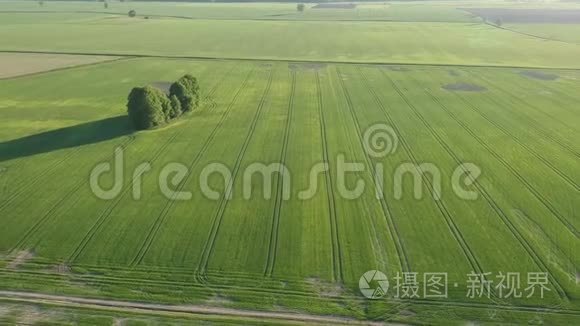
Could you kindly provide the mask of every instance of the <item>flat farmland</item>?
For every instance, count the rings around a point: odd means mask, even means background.
[[[466,273],[478,270],[484,272],[549,270],[551,274],[551,290],[543,300],[531,301],[536,305],[573,304],[580,294],[573,279],[579,257],[568,250],[578,245],[578,142],[576,95],[565,91],[578,87],[577,71],[550,71],[560,77],[557,81],[535,80],[515,69],[411,67],[379,65],[325,65],[158,59],[133,59],[1,81],[2,121],[12,121],[4,127],[17,130],[16,109],[34,121],[38,104],[45,103],[53,116],[85,123],[48,132],[11,139],[5,135],[0,145],[3,189],[17,189],[6,193],[1,203],[3,227],[0,249],[4,254],[3,287],[51,289],[70,278],[83,288],[69,287],[71,291],[141,298],[139,292],[128,293],[137,281],[167,300],[161,288],[170,284],[184,293],[171,299],[188,302],[208,302],[217,290],[230,304],[242,298],[267,309],[270,304],[296,306],[312,312],[342,314],[339,305],[351,305],[354,316],[366,314],[355,292],[359,276],[374,267],[393,277],[402,271],[449,271],[449,281],[459,286],[450,290],[450,300],[465,301]],[[148,132],[130,133],[122,114],[125,95],[134,84],[152,84],[172,79],[184,71],[195,73],[203,81],[204,107],[173,126]],[[457,199],[449,184],[443,184],[441,200],[435,200],[429,177],[422,178],[425,196],[416,201],[409,183],[398,200],[391,183],[397,167],[406,162],[431,162],[439,167],[443,180],[450,180],[454,170],[461,162],[476,162],[484,173],[472,187],[481,194],[475,201]],[[134,171],[141,162],[150,162],[153,169],[142,177],[142,200],[132,198],[133,173],[125,173],[122,194],[109,202],[94,196],[87,182],[91,170],[98,162],[114,162],[114,149],[123,146],[126,171]],[[243,199],[243,172],[254,162],[283,162],[292,173],[289,180],[273,176],[274,196],[280,196],[278,182],[295,183],[288,200],[263,199],[262,183],[253,181],[254,197]],[[397,152],[378,160],[365,152],[362,132],[378,122],[393,126],[400,143]],[[218,161],[232,171],[233,198],[208,199],[199,188],[203,168]],[[193,192],[191,200],[175,202],[161,193],[156,178],[166,164],[177,162],[188,166],[188,176],[176,187]],[[335,183],[338,176],[336,159],[340,156],[364,165],[364,170],[346,176],[347,186],[363,180],[368,187],[357,200],[345,200]],[[311,167],[322,160],[330,161],[330,173],[319,175],[319,190],[308,200],[298,198],[298,191],[308,187]],[[377,201],[372,186],[376,181],[375,163],[384,165],[384,195]],[[481,92],[447,91],[446,84],[473,83],[486,90]],[[34,102],[12,95],[34,84]],[[72,96],[61,93],[83,84],[91,85],[91,91]],[[209,180],[213,190],[224,194],[224,182],[218,178]],[[373,314],[383,314],[392,304],[372,308]],[[511,299],[513,305],[529,304],[531,299]],[[23,283],[27,277],[42,279],[45,283]],[[59,144],[51,151],[46,151],[46,142]],[[321,298],[316,304],[310,304],[309,296]],[[68,101],[55,104],[55,98],[67,97]],[[34,188],[35,197],[26,196]]]
[[[332,4],[299,12],[294,3],[217,3],[107,2],[46,2],[0,1],[0,284],[0,323],[71,323],[111,325],[120,323],[313,324],[442,324],[492,323],[568,325],[580,323],[579,253],[580,203],[580,93],[579,46],[572,32],[578,24],[487,22],[466,9],[498,13],[551,8],[560,11],[579,9],[574,3],[548,5],[466,1],[446,2]],[[128,95],[134,87],[150,85],[167,91],[171,83],[187,73],[198,78],[201,90],[199,107],[162,126],[146,131],[135,131],[127,114]],[[443,284],[445,292],[426,295],[431,287]],[[129,9],[138,11],[135,18],[126,16]]]

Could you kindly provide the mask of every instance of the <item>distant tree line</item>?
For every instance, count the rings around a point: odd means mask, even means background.
[[[199,104],[200,95],[198,82],[196,78],[188,74],[182,77],[170,86],[168,94],[159,89],[152,86],[138,87],[133,88],[129,94],[127,106],[129,118],[137,130],[142,130],[154,128],[165,124],[187,112],[194,110]]]

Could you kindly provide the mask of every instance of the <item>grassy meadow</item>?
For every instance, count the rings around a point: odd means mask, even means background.
[[[580,290],[578,286],[580,209],[579,44],[545,40],[489,25],[455,7],[479,5],[472,2],[447,2],[419,5],[401,3],[360,5],[356,10],[296,13],[295,4],[220,4],[112,3],[106,12],[101,3],[47,2],[41,9],[36,2],[0,2],[0,57],[13,63],[0,65],[0,122],[0,290],[26,291],[97,298],[316,314],[383,322],[442,324],[463,322],[573,324],[580,320]],[[202,106],[169,125],[150,131],[133,132],[126,114],[127,95],[133,87],[167,83],[188,72],[200,79]],[[448,299],[397,299],[390,293],[382,300],[366,300],[358,290],[360,275],[376,268],[392,279],[402,272],[447,272]],[[473,271],[495,275],[501,272],[549,272],[549,285],[544,298],[466,298],[467,274]],[[131,316],[127,313],[83,311],[61,307],[43,321],[112,324],[118,319],[159,323],[188,323],[192,316]],[[90,172],[100,162],[114,162],[115,148],[123,148],[123,189],[112,201],[96,198],[89,185]],[[251,179],[253,197],[243,197],[244,170],[255,163],[283,163],[291,173],[290,199],[282,199],[284,180],[274,175],[273,197],[265,200],[261,179]],[[437,165],[442,181],[441,200],[435,200],[431,177],[418,178],[424,197],[414,199],[412,179],[403,179],[402,199],[397,197],[393,177],[402,163]],[[200,189],[201,174],[212,163],[224,164],[232,173],[232,198],[208,199]],[[392,126],[398,140],[397,150],[385,157],[374,157],[365,150],[364,132],[378,122]],[[171,188],[193,193],[185,202],[167,198],[159,187],[159,174],[168,163],[181,163],[189,173]],[[483,173],[467,188],[479,194],[475,201],[456,197],[450,180],[461,163],[475,163]],[[362,179],[367,187],[357,199],[345,199],[337,187],[339,155],[365,168],[346,175],[345,184],[352,188]],[[75,53],[75,61],[49,60],[33,71],[21,68],[19,76],[1,74],[34,58],[35,54],[17,52]],[[299,199],[299,192],[309,187],[312,166],[327,161],[330,171],[315,176],[319,187],[310,199]],[[0,300],[0,320],[17,321],[28,306]],[[220,319],[194,316],[198,322],[256,323],[244,318]],[[212,176],[208,184],[222,195],[227,188],[222,177]],[[134,173],[144,161],[152,167],[139,182]],[[125,17],[129,7],[152,19]],[[132,186],[141,183],[141,199],[134,199]],[[377,199],[374,189],[381,179],[385,192]],[[113,174],[105,174],[101,184],[113,185]],[[567,29],[552,27],[550,31],[562,36]],[[108,55],[104,62],[94,62],[96,55]]]

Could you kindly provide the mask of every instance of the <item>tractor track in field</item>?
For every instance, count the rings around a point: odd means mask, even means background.
[[[506,135],[510,137],[518,144],[538,159],[554,172],[560,176],[564,180],[578,191],[580,191],[580,188],[576,182],[564,172],[559,169],[546,159],[534,150],[528,145],[523,142],[507,129],[498,123],[494,121],[481,111],[479,107],[467,100],[462,96],[458,94],[455,95],[461,99],[464,103],[476,113],[497,129],[501,131]]]
[[[381,206],[384,218],[387,224],[391,226],[389,229],[395,245],[399,258],[399,264],[404,272],[410,272],[411,270],[406,250],[396,225],[392,210],[385,198],[381,188],[379,201]],[[377,171],[366,150],[363,138],[363,133],[361,129],[359,120],[354,111],[354,106],[350,94],[347,89],[340,71],[337,66],[337,77],[341,86],[351,117],[357,133],[360,146],[367,165],[371,171],[370,175],[375,189],[379,189],[379,185],[377,183]]]
[[[290,312],[281,312],[235,309],[231,308],[215,307],[204,305],[169,305],[150,303],[123,301],[117,301],[106,299],[85,298],[72,296],[54,295],[28,292],[0,291],[0,298],[10,302],[18,302],[44,304],[69,307],[93,309],[119,310],[126,313],[171,314],[171,313],[178,314],[202,315],[209,316],[213,315],[236,318],[247,318],[261,320],[274,320],[286,322],[295,322],[312,324],[353,325],[385,325],[385,322],[363,321],[350,318],[328,315],[315,315],[306,313]]]
[[[336,280],[342,281],[343,277],[342,268],[342,254],[338,230],[338,223],[336,213],[336,200],[334,194],[334,184],[332,178],[332,174],[330,171],[330,166],[328,170],[324,171],[328,207],[329,211],[329,218],[331,233],[333,277]],[[320,76],[317,70],[315,76],[317,102],[320,125],[321,140],[322,148],[323,162],[330,163],[327,139],[326,123],[324,116],[322,90],[320,84]]]
[[[265,105],[270,92],[274,72],[271,67],[266,86],[263,93],[243,144],[237,157],[232,173],[231,179],[225,189],[217,211],[212,220],[213,221],[209,236],[204,245],[201,258],[198,269],[200,280],[203,280],[203,275],[207,269],[209,261],[214,249],[216,240],[228,202],[227,196],[233,191],[233,186],[240,168],[243,158],[250,143],[260,117],[262,109]]]
[[[130,184],[123,189],[122,193],[117,196],[111,204],[102,211],[97,218],[97,220],[85,235],[77,247],[69,257],[67,261],[69,264],[74,263],[86,248],[88,244],[104,223],[111,215],[114,210],[118,205],[132,189],[135,179],[133,178]],[[183,128],[174,132],[163,145],[159,147],[153,155],[147,162],[151,164],[156,161],[172,142],[172,141],[185,132],[188,128]],[[213,87],[213,91],[220,85],[217,82]],[[138,177],[141,174],[133,173],[134,177]]]
[[[488,204],[501,219],[515,237],[527,252],[529,256],[541,270],[547,272],[550,282],[554,287],[561,298],[569,299],[563,288],[556,278],[550,273],[548,271],[550,270],[541,258],[541,257],[534,249],[529,242],[517,229],[500,206],[495,201],[491,195],[481,186],[477,180],[472,179],[473,185],[477,188],[478,192],[482,194]],[[395,89],[435,139],[456,162],[458,164],[462,163],[455,153],[433,128],[423,116],[416,108],[404,95],[389,76],[382,70],[382,75],[390,81]],[[466,174],[469,175],[467,170],[463,169]]]
[[[437,308],[453,308],[451,307],[478,309],[525,312],[536,313],[548,313],[575,316],[580,316],[580,310],[564,308],[560,308],[553,306],[522,306],[506,304],[504,305],[499,305],[491,303],[448,300],[414,299],[387,299],[389,303],[400,303],[413,304]],[[291,291],[291,292],[277,290],[273,289],[266,292],[264,288],[253,288],[233,287],[223,286],[222,289],[231,289],[237,291],[254,298],[263,298],[265,294],[269,294],[277,296],[292,297],[299,298],[305,300],[322,300],[339,302],[347,299],[363,303],[367,300],[360,296],[344,296],[337,297],[329,296],[321,297],[315,294],[308,292]],[[111,283],[115,283],[115,280],[96,280],[99,276],[93,276],[95,280],[92,285],[97,286],[102,286]],[[32,272],[25,272],[35,279],[45,276],[55,276],[53,274],[31,271]],[[0,273],[11,275],[23,273],[0,269]],[[191,288],[197,286],[191,283],[182,286],[176,285],[180,289],[186,287]],[[136,280],[134,285],[143,286],[142,280]],[[64,280],[67,275],[55,275]],[[127,284],[127,282],[117,281],[119,285]],[[150,282],[154,285],[158,282]],[[158,285],[170,285],[161,283]],[[92,283],[88,282],[85,284],[89,285]],[[203,287],[198,284],[197,287]],[[4,276],[3,279],[8,279]]]
[[[564,150],[580,159],[580,154],[573,148],[567,144],[553,136],[548,132],[544,130],[539,126],[537,125],[537,121],[529,117],[522,112],[511,110],[509,111],[513,114],[520,117],[529,123],[529,126],[533,128],[535,132],[542,135],[542,137],[547,138],[560,147]],[[486,79],[478,75],[476,75],[470,72],[469,74],[475,78],[483,81],[488,85],[492,84]],[[498,106],[505,107],[505,105],[500,104],[494,97],[490,96],[488,99]]]
[[[432,95],[429,91],[425,90],[425,93],[446,112],[449,117],[450,117],[458,124],[473,138],[483,147],[498,161],[516,177],[536,199],[542,203],[559,221],[566,228],[574,235],[579,238],[580,234],[576,228],[563,216],[559,213],[557,209],[551,205],[549,201],[538,191],[515,169],[507,162],[482,139],[467,125],[462,121],[443,104],[436,96]]]
[[[280,158],[279,162],[281,165],[276,185],[276,193],[275,202],[270,240],[267,262],[264,273],[265,276],[271,276],[273,273],[275,265],[278,245],[278,238],[280,219],[280,214],[283,204],[283,168],[286,163],[287,151],[292,120],[292,115],[293,111],[296,86],[296,71],[291,71],[291,87],[286,122],[284,132],[282,148],[280,154]]]
[[[183,190],[183,188],[190,179],[192,170],[209,148],[215,136],[228,116],[231,109],[242,89],[244,89],[253,71],[252,69],[247,75],[235,94],[230,104],[223,113],[215,127],[212,130],[204,142],[201,148],[188,166],[188,173],[185,179],[181,181],[174,193],[176,195]],[[136,255],[129,265],[133,267],[142,263],[142,261],[146,255],[158,233],[158,232],[169,213],[175,202],[175,197],[167,200],[163,208],[148,232],[144,242],[140,247]],[[215,84],[208,94],[208,96],[213,95],[221,83],[229,74],[233,68],[232,68]]]
[[[470,247],[460,229],[454,220],[451,213],[442,200],[436,200],[432,189],[434,189],[432,184],[419,166],[418,161],[414,153],[404,137],[400,137],[399,141],[403,147],[407,155],[411,160],[420,174],[423,183],[430,192],[439,211],[446,223],[449,229],[462,250],[473,270],[474,271],[479,273],[485,277],[483,268],[477,257]],[[372,86],[363,72],[359,68],[359,74],[361,75],[366,88],[371,94],[375,102],[381,110],[387,120],[398,135],[403,135],[394,120],[388,112],[389,111]]]

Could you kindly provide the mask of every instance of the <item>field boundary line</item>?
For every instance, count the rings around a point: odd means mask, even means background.
[[[389,227],[391,237],[393,237],[393,241],[399,257],[399,263],[403,271],[408,272],[411,270],[408,258],[402,238],[396,225],[394,215],[388,203],[385,199],[383,194],[381,193],[379,200],[383,213],[386,222]],[[360,126],[360,123],[354,111],[354,106],[350,94],[347,89],[338,66],[336,68],[337,78],[341,86],[343,95],[346,100],[347,105],[358,136],[359,144],[362,150],[362,154],[365,158],[366,163],[369,168],[371,178],[373,183],[374,189],[378,189],[377,180],[377,171],[365,148],[363,137],[363,133]]]
[[[475,112],[490,124],[514,140],[518,144],[528,152],[537,158],[555,173],[559,175],[561,178],[578,191],[580,191],[580,186],[574,182],[575,181],[564,172],[559,169],[546,159],[546,158],[539,154],[528,145],[523,142],[517,137],[507,129],[499,123],[492,120],[486,114],[482,112],[478,106],[472,103],[460,95],[455,93],[455,95],[471,108],[471,110]]]
[[[117,53],[79,52],[73,51],[69,52],[55,51],[16,50],[0,50],[0,53],[15,53],[60,54],[80,55],[101,56],[140,58],[177,59],[192,60],[229,61],[252,62],[267,62],[276,63],[274,62],[307,64],[312,63],[339,64],[393,66],[426,67],[445,67],[468,68],[527,69],[570,71],[580,71],[580,67],[534,66],[520,66],[511,64],[501,65],[469,64],[439,63],[428,63],[396,61],[349,61],[304,59],[294,58],[279,59],[273,58],[256,58],[203,56],[185,55],[166,55],[126,53]]]
[[[326,192],[327,192],[327,200],[329,212],[329,217],[331,232],[332,257],[333,273],[333,278],[340,281],[343,279],[342,262],[342,251],[339,238],[336,202],[334,191],[334,184],[329,165],[328,171],[324,171]],[[318,71],[316,71],[315,76],[317,103],[321,138],[323,162],[330,162],[327,138],[326,123],[324,115],[324,106],[321,86],[320,85],[320,76]]]
[[[554,38],[545,37],[538,35],[526,32],[520,31],[505,27],[506,26],[500,26],[493,24],[489,22],[483,22],[484,25],[487,25],[492,27],[498,29],[525,36],[526,36],[545,41],[547,41],[563,43],[570,45],[580,45],[580,43],[578,42],[572,42]]]
[[[228,205],[227,194],[233,191],[233,187],[244,156],[253,136],[258,121],[261,115],[261,112],[266,103],[266,100],[269,95],[273,77],[273,68],[270,68],[270,70],[266,86],[264,90],[256,111],[253,118],[248,132],[240,150],[233,169],[231,179],[228,183],[225,189],[224,194],[219,204],[218,209],[214,215],[212,225],[209,236],[205,243],[199,265],[198,269],[200,280],[202,279],[212,254],[224,214]]]
[[[129,265],[133,267],[136,265],[140,264],[149,250],[169,212],[175,202],[175,198],[189,180],[191,176],[190,172],[186,177],[178,186],[172,198],[167,200],[163,208],[151,227],[143,243],[140,247],[136,255]],[[202,146],[194,158],[190,163],[188,167],[188,171],[192,171],[192,169],[197,163],[204,153],[206,152],[218,131],[221,127],[223,122],[228,116],[232,106],[241,91],[245,86],[247,81],[253,70],[250,70],[247,75],[235,94],[230,105],[229,105],[221,116],[218,122],[207,137]],[[229,71],[225,73],[223,77],[217,82],[215,84],[207,96],[208,97],[214,94],[218,87],[234,68],[232,67]]]
[[[267,260],[267,264],[264,272],[265,276],[271,276],[273,273],[275,265],[278,246],[278,236],[280,220],[280,214],[283,204],[283,186],[284,178],[282,177],[283,173],[283,169],[286,163],[287,149],[288,148],[289,136],[292,122],[295,92],[296,88],[296,71],[291,71],[291,88],[288,106],[287,119],[284,132],[282,148],[280,154],[280,166],[276,184],[276,193],[274,210],[273,215],[272,227],[270,237],[270,241]]]
[[[546,198],[539,192],[519,173],[495,151],[469,127],[454,114],[435,96],[426,90],[424,91],[436,103],[458,124],[473,138],[483,147],[498,161],[516,177],[536,199],[542,203],[571,233],[579,238],[580,234],[576,228],[565,217],[560,214],[556,208],[552,206]]]
[[[512,223],[503,210],[495,201],[491,195],[480,185],[478,181],[474,179],[473,184],[483,196],[488,204],[501,219],[511,232],[525,249],[530,257],[540,269],[546,272],[550,270],[546,264],[542,260],[540,255],[536,252],[529,242]],[[382,75],[388,79],[403,99],[436,140],[444,149],[456,162],[458,165],[462,163],[455,153],[433,128],[424,117],[408,99],[404,95],[389,76],[383,71],[381,71]],[[556,278],[550,273],[548,273],[549,279],[552,284],[560,296],[563,298],[569,299],[563,288]]]
[[[429,191],[432,197],[435,198],[433,191],[434,188],[430,180],[425,176],[411,147],[407,142],[394,120],[389,113],[385,105],[369,82],[363,71],[359,70],[359,75],[361,75],[366,87],[372,95],[375,102],[380,108],[383,114],[392,127],[396,132],[396,134],[400,135],[399,139],[407,155],[414,164],[417,171],[421,174],[423,183]],[[443,217],[449,229],[462,250],[473,270],[483,275],[485,271],[474,252],[472,250],[459,227],[454,220],[449,210],[443,201],[444,200],[434,200],[436,206]]]

